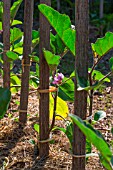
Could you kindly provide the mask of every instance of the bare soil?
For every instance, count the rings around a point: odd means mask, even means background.
[[[34,170],[38,169],[43,170],[69,170],[71,169],[72,157],[69,153],[69,144],[67,139],[65,135],[62,133],[58,131],[53,133],[52,137],[54,140],[54,144],[50,144],[50,152],[49,156],[50,157],[45,160],[41,160],[38,156],[39,152],[38,147],[38,135],[36,131],[35,131],[33,127],[35,123],[38,123],[39,117],[38,118],[39,110],[39,102],[36,94],[31,94],[29,97],[28,116],[28,120],[26,126],[22,127],[22,125],[20,128],[18,121],[18,109],[19,111],[18,103],[20,95],[18,94],[12,96],[10,107],[7,114],[0,122],[0,170]],[[110,131],[113,126],[113,95],[112,91],[109,90],[109,88],[105,88],[107,89],[100,95],[95,95],[94,98],[93,113],[94,113],[98,110],[102,110],[106,111],[107,115],[107,117],[103,120],[102,120],[95,125],[95,128],[100,130],[103,134],[106,140],[110,145],[113,150],[113,137]],[[98,157],[90,157],[86,165],[86,170],[104,170],[104,169],[100,162]],[[64,124],[63,120],[57,120],[55,124],[62,127],[65,125]],[[68,103],[71,113],[73,113],[73,105],[72,103]],[[93,146],[93,152],[98,153],[98,152]],[[31,140],[35,141],[35,144],[30,143]]]

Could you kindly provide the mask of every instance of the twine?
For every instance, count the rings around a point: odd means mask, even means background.
[[[53,140],[54,139],[50,138],[48,139],[39,141],[39,143],[43,143],[41,144],[46,143],[47,143]]]
[[[26,113],[28,111],[26,110],[19,110],[19,112],[23,112]]]
[[[50,85],[49,89],[39,89],[38,87],[37,91],[40,93],[44,93],[55,92],[59,89],[55,88],[57,87],[51,86]]]
[[[86,157],[86,155],[78,155],[70,154],[71,156],[75,158],[79,158]]]
[[[24,63],[24,59],[22,59],[22,69],[24,73],[24,67],[30,67],[31,65],[31,63],[27,64],[28,63]]]
[[[40,93],[44,93],[42,94],[46,93],[55,92],[59,89],[53,86],[50,86],[49,89],[39,89],[38,87],[37,91],[38,99],[40,99]]]

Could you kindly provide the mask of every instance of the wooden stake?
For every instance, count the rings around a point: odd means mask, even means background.
[[[10,13],[11,1],[9,0],[3,0],[3,42],[4,46],[3,51],[3,86],[6,88],[10,88],[10,62],[8,62],[8,58],[6,54],[7,51],[10,50]]]
[[[31,50],[32,36],[32,32],[33,16],[33,8],[34,0],[25,0],[24,9],[24,40],[23,51],[22,68],[22,76],[21,89],[20,104],[19,119],[20,123],[26,123],[27,119],[27,112],[28,102],[29,86],[29,80],[30,64],[30,59],[29,55],[31,54]]]
[[[76,0],[75,10],[76,12],[75,17],[76,17],[75,21],[76,31],[76,48],[75,69],[77,72],[79,77],[83,79],[87,80],[88,74],[88,0],[82,0],[84,1]],[[74,130],[73,149],[73,155],[75,155],[76,155],[75,157],[73,156],[72,169],[73,170],[85,170],[85,159],[86,159],[84,155],[85,155],[85,137],[83,134],[75,124],[74,126]],[[77,91],[77,82],[75,79],[75,95],[74,110],[74,114],[79,116],[82,120],[86,119],[87,105],[87,92],[85,91]],[[77,156],[78,154],[78,158]]]
[[[49,50],[50,46],[50,25],[44,16],[40,13],[39,21],[40,23],[40,42],[39,46],[40,64],[40,89],[49,89],[49,68],[47,63],[44,57],[43,52],[43,48],[46,48],[44,49]],[[40,141],[46,140],[49,139],[49,93],[41,93],[40,96],[39,107],[39,111],[40,119],[39,117],[40,129]],[[49,142],[43,143],[40,142],[40,146],[39,151],[40,158],[44,158],[48,156],[49,154]],[[51,4],[51,0],[40,0],[41,5],[42,4],[45,4],[50,6]]]

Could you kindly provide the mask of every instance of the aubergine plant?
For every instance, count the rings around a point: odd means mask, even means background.
[[[85,80],[79,77],[78,76],[77,72],[75,71],[71,74],[69,78],[64,77],[63,80],[59,80],[58,76],[57,67],[60,62],[62,58],[61,54],[59,55],[58,56],[55,50],[51,51],[47,51],[46,49],[43,49],[45,58],[49,66],[50,70],[50,74],[52,77],[53,83],[59,90],[59,92],[55,94],[61,97],[61,95],[63,100],[72,101],[74,100],[74,84],[72,80],[73,77],[76,77],[77,81],[78,89],[76,90],[82,91],[80,90],[85,90],[88,92],[90,100],[89,111],[89,116],[93,115],[92,114],[93,95],[94,91],[100,87],[104,82],[110,82],[109,76],[113,75],[113,57],[111,57],[109,61],[110,71],[108,74],[104,75],[99,71],[95,70],[95,69],[97,65],[103,58],[106,53],[113,48],[113,33],[111,32],[107,32],[105,36],[105,37],[98,39],[95,43],[91,44],[93,53],[94,62],[92,68],[89,68],[89,75],[88,80]],[[73,123],[75,123],[80,129],[83,132],[87,139],[86,151],[87,153],[91,152],[91,142],[99,151],[100,155],[100,159],[103,165],[106,169],[111,170],[113,169],[113,156],[111,151],[108,145],[100,132],[96,130],[86,121],[81,120],[80,118],[74,115],[70,114],[69,115],[69,116],[72,120],[72,122],[68,122],[66,128],[67,129],[57,127],[57,130],[58,129],[64,132],[67,136],[70,142],[70,144],[72,144],[73,136]],[[40,11],[46,18],[54,29],[55,29],[57,37],[62,41],[65,46],[64,51],[66,51],[66,53],[69,49],[74,56],[75,57],[76,56],[75,45],[75,38],[76,30],[71,29],[71,22],[69,18],[69,17],[64,14],[61,14],[55,10],[43,4],[42,4],[38,6],[38,7]],[[98,111],[94,116],[96,121],[105,117],[106,113],[102,111]],[[52,125],[50,128],[50,130],[54,129],[55,117],[58,113],[55,109],[53,112],[53,120]],[[54,105],[56,105],[56,101],[55,103],[57,97],[53,96],[54,100]],[[54,46],[52,42],[51,41],[52,45],[52,46],[54,50]],[[56,109],[56,106],[53,107]]]
[[[10,101],[11,97],[11,93],[9,89],[0,87],[0,118],[1,120],[4,116],[8,108]],[[23,0],[19,0],[15,2],[14,2],[10,10],[11,15],[11,19],[10,22],[11,26],[17,25],[18,24],[22,24],[22,22],[17,20],[14,20],[15,16],[22,1]],[[3,2],[0,2],[0,35],[2,32],[2,27],[3,11]],[[3,43],[0,43],[0,62],[3,62],[2,58],[3,48]],[[2,74],[2,70],[1,68],[1,72]],[[16,57],[15,55],[14,57]]]
[[[16,20],[14,19],[21,4],[23,0],[18,0],[14,2],[10,10],[10,13],[11,17],[10,22],[11,26],[17,25],[18,24],[22,24],[22,22],[18,20]],[[0,30],[2,30],[2,24],[3,10],[3,2],[0,2]]]

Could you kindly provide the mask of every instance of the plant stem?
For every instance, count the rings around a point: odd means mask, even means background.
[[[91,90],[90,93],[89,97],[90,99],[89,112],[89,117],[92,116],[93,103],[93,90]],[[90,124],[92,120],[90,118],[89,122]]]
[[[65,51],[64,50],[62,54],[60,54],[61,60],[65,54],[70,50],[66,48]]]
[[[58,91],[56,91],[54,97],[54,104],[53,113],[53,117],[51,125],[49,131],[49,135],[54,126],[55,122],[56,113],[57,101]]]
[[[94,63],[91,69],[90,73],[91,75],[93,71],[97,65],[102,59],[104,56],[103,56],[101,57],[100,57],[96,63]]]
[[[90,99],[89,112],[89,116],[92,116],[92,112],[93,100],[93,90],[94,89],[90,90],[89,99]],[[92,85],[92,74],[94,68],[95,68],[94,64],[91,71],[89,74],[89,81],[91,87]],[[91,119],[90,118],[89,123],[91,123]]]

